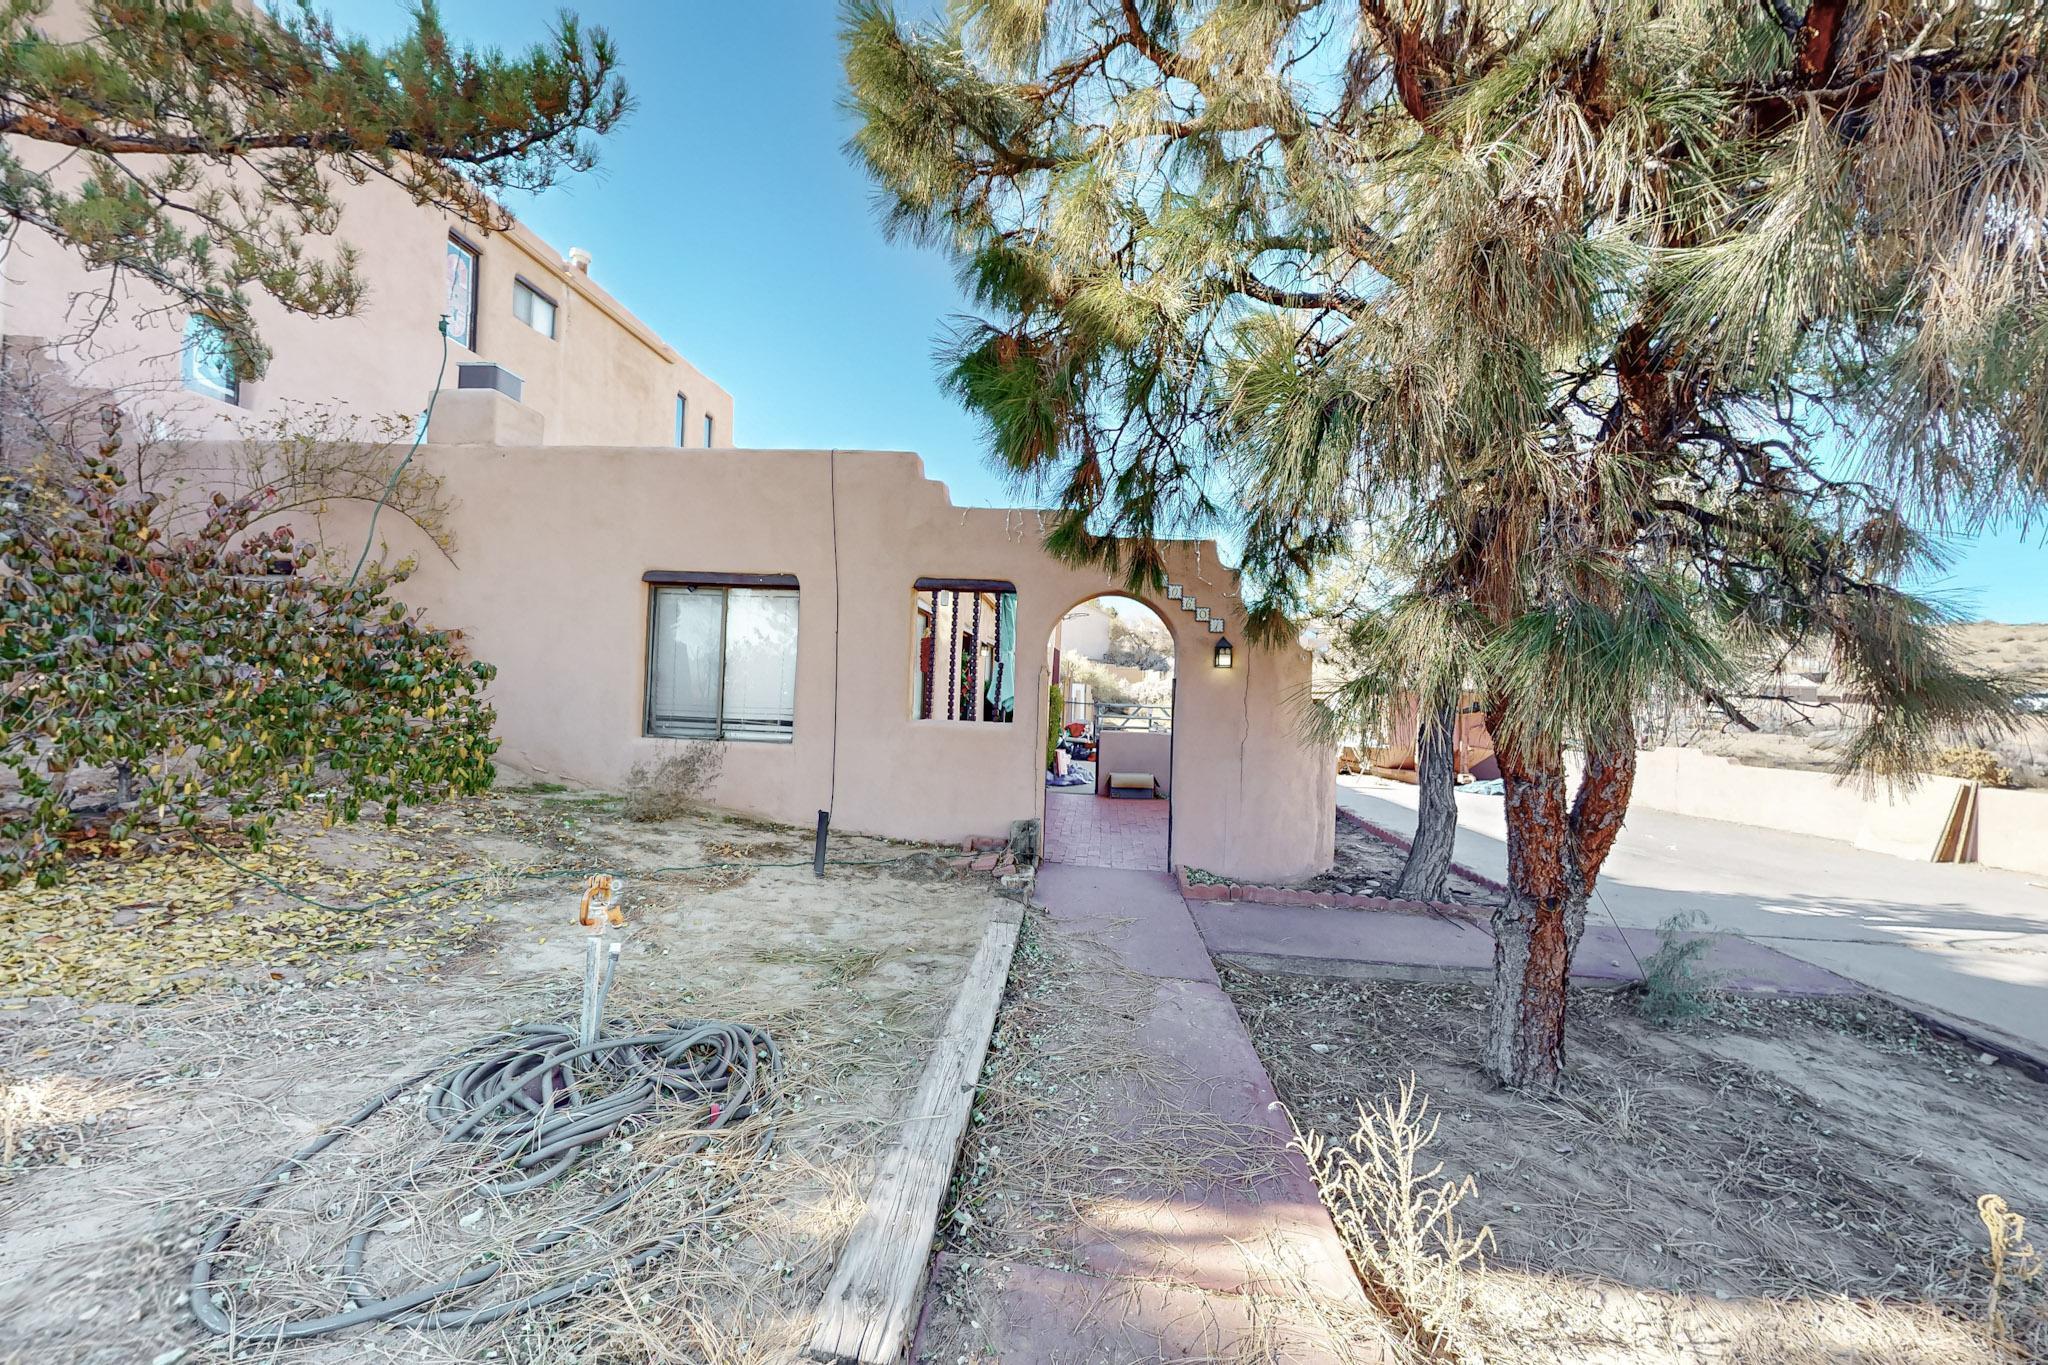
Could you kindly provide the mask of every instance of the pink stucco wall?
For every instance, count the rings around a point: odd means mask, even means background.
[[[383,522],[391,554],[418,556],[420,569],[401,594],[441,624],[460,628],[500,673],[493,691],[507,763],[579,782],[610,787],[678,742],[642,735],[650,570],[796,575],[801,591],[794,743],[730,743],[714,800],[796,824],[829,807],[839,828],[926,840],[1005,832],[1011,820],[1042,814],[1046,715],[1045,643],[1059,617],[1078,602],[1122,587],[1099,571],[1060,564],[1043,553],[1038,513],[955,507],[911,453],[427,446],[418,458],[445,478],[455,501],[453,566],[401,522]],[[1331,859],[1333,764],[1325,750],[1302,739],[1297,707],[1309,684],[1310,656],[1291,645],[1273,651],[1247,647],[1234,575],[1206,542],[1173,546],[1173,576],[1223,619],[1237,649],[1237,668],[1212,667],[1213,634],[1158,593],[1143,599],[1169,624],[1181,665],[1175,728],[1173,861],[1234,876],[1284,880],[1319,872]],[[918,576],[1007,579],[1018,586],[1018,720],[1012,724],[914,719],[905,710],[916,659],[906,595]],[[346,516],[329,520],[336,542],[360,533]]]
[[[339,238],[358,249],[368,294],[354,316],[318,320],[289,313],[254,288],[254,313],[273,360],[263,377],[244,384],[239,404],[230,404],[185,389],[179,372],[184,311],[167,308],[167,297],[132,280],[121,283],[106,311],[107,276],[86,270],[76,254],[32,228],[21,228],[0,258],[0,339],[53,350],[74,384],[115,394],[139,428],[189,438],[230,439],[319,404],[358,419],[419,414],[432,391],[442,349],[437,323],[445,305],[445,253],[451,226],[479,250],[476,347],[449,345],[446,385],[452,390],[461,361],[496,361],[525,380],[524,403],[543,420],[539,439],[550,444],[673,445],[675,395],[688,398],[687,445],[702,444],[702,415],[713,414],[716,445],[735,441],[733,399],[602,288],[603,259],[586,275],[523,225],[488,235],[421,205],[384,180],[359,186],[336,185],[343,210]],[[556,337],[541,334],[513,315],[514,278],[522,278],[559,305]],[[31,164],[50,164],[57,150],[10,137],[9,149]],[[627,186],[590,189],[623,211]],[[308,249],[317,258],[332,246],[315,238]]]

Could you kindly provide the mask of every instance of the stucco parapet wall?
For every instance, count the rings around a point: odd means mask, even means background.
[[[446,388],[436,393],[428,429],[428,439],[436,444],[503,447],[514,446],[542,446],[545,442],[545,415],[495,390]]]
[[[793,722],[786,743],[729,741],[709,802],[804,827],[830,809],[835,829],[938,843],[989,834],[1042,815],[1049,684],[1047,646],[1058,620],[1077,603],[1125,591],[1119,574],[1054,559],[1042,547],[1051,516],[1034,510],[957,507],[914,452],[433,443],[417,451],[417,468],[442,480],[453,561],[403,518],[383,517],[376,531],[384,555],[418,565],[398,595],[436,624],[461,630],[476,655],[499,669],[491,694],[506,764],[557,779],[614,790],[691,742],[645,733],[652,572],[779,576],[798,583]],[[1211,628],[1153,589],[1130,594],[1161,614],[1181,662],[1173,741],[1173,860],[1259,883],[1306,880],[1330,866],[1335,753],[1303,734],[1297,700],[1308,691],[1310,655],[1294,646],[1250,647],[1235,574],[1210,540],[1163,545],[1170,579],[1195,595],[1238,645],[1236,668],[1213,668]],[[917,719],[914,585],[921,577],[1014,583],[1015,720]],[[356,553],[367,525],[368,504],[332,504],[323,519],[328,547]]]
[[[1916,861],[1932,861],[1966,783],[1950,776],[1925,775],[1906,788],[1868,787],[1830,773],[1752,766],[1690,748],[1666,746],[1640,752],[1630,801],[1633,805],[1688,816],[1763,827],[1845,842],[1862,849]],[[1575,754],[1568,763],[1575,782],[1583,765]]]

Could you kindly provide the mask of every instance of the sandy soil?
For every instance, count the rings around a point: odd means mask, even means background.
[[[1475,1181],[1456,1218],[1470,1231],[1490,1226],[1493,1244],[1482,1271],[1467,1274],[1457,1358],[1522,1361],[1989,1362],[2015,1359],[1985,1328],[1987,1235],[1975,1208],[1979,1195],[1997,1192],[2019,1213],[2048,1218],[2048,1087],[1927,1036],[1909,1018],[1876,1003],[1726,1002],[1682,1033],[1650,1029],[1621,996],[1581,994],[1571,1023],[1571,1082],[1559,1100],[1534,1100],[1497,1091],[1476,1073],[1484,997],[1475,988],[1374,983],[1227,971],[1226,982],[1297,1125],[1341,1145],[1353,1136],[1360,1106],[1385,1103],[1412,1073],[1441,1125],[1428,1151],[1448,1181]],[[2011,1333],[2037,1350],[2048,1343],[2048,1294],[2038,1278],[2006,1301]]]
[[[1312,891],[1385,897],[1395,897],[1397,881],[1407,858],[1405,851],[1365,831],[1339,813],[1335,818],[1334,858],[1330,870],[1298,885]],[[1501,899],[1498,893],[1454,872],[1446,880],[1445,902],[1470,908],[1476,914],[1489,915]],[[1189,879],[1195,882],[1222,882],[1226,879],[1190,868]]]
[[[1961,659],[1975,668],[2043,688],[2048,688],[2048,623],[2016,624],[1985,621],[1978,621],[1949,627],[1948,635]]]
[[[290,831],[275,855],[337,902],[456,875],[483,876],[431,899],[353,918],[362,928],[346,934],[246,878],[226,889],[213,873],[140,908],[94,892],[130,874],[120,861],[81,867],[65,907],[17,891],[0,903],[0,956],[19,965],[0,995],[0,1360],[11,1362],[300,1361],[751,1361],[789,1358],[823,1289],[832,1254],[857,1213],[874,1160],[941,1024],[988,916],[990,885],[939,875],[926,861],[834,869],[814,880],[804,832],[715,817],[631,824],[611,797],[532,789],[409,815],[402,830]],[[759,1144],[772,1118],[779,1142],[742,1186],[723,1161],[633,1211],[640,1223],[691,1216],[711,1188],[737,1196],[682,1252],[615,1291],[470,1332],[371,1331],[282,1350],[215,1339],[196,1328],[181,1305],[197,1234],[221,1199],[381,1088],[516,1020],[574,1020],[583,957],[575,904],[583,868],[623,873],[631,925],[611,1014],[632,1019],[733,1018],[768,1029],[784,1049],[788,1077],[770,1115],[736,1136],[735,1145]],[[489,1254],[520,1223],[578,1208],[633,1161],[609,1149],[592,1167],[478,1223],[446,1220],[457,1260]],[[49,919],[67,906],[87,941],[140,937],[103,972],[73,960],[61,973],[36,966]],[[363,1195],[348,1182],[419,1139],[421,1125],[402,1115],[318,1174],[345,1200]],[[313,1269],[334,1250],[316,1234],[323,1202],[307,1183],[297,1231],[265,1232],[260,1246],[299,1247]],[[832,849],[839,858],[903,859],[909,846],[842,836]],[[804,861],[802,867],[657,871],[706,862]],[[595,1238],[571,1245],[578,1264],[602,1263],[616,1248]],[[331,1280],[304,1304],[338,1307]],[[152,942],[173,962],[151,975]],[[547,1266],[516,1266],[509,1278],[547,1274]]]
[[[1335,853],[1332,869],[1305,884],[1311,889],[1388,897],[1396,895],[1396,883],[1406,860],[1406,852],[1366,832],[1340,815],[1336,822]],[[1497,893],[1454,872],[1447,878],[1445,900],[1489,914],[1500,899]]]

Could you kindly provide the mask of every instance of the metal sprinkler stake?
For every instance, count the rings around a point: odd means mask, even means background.
[[[625,918],[618,906],[624,881],[606,873],[589,877],[577,921],[589,931],[586,943],[583,998],[579,1029],[579,1044],[587,1049],[595,1044],[602,1029],[604,1002],[614,979],[623,944],[608,932],[614,926],[624,926]]]

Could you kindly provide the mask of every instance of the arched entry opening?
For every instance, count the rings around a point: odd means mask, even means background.
[[[1079,602],[1056,620],[1047,642],[1048,718],[1043,856],[1050,862],[1164,871],[1170,867],[1177,656],[1170,627],[1149,605],[1123,594],[1107,594]]]

